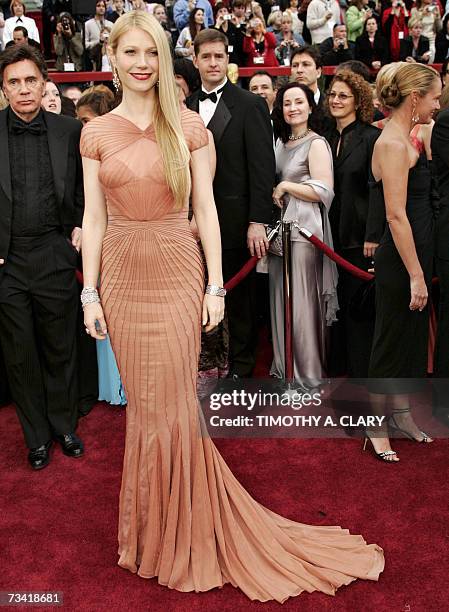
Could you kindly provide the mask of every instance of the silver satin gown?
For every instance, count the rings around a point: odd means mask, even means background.
[[[315,387],[326,375],[326,361],[327,327],[335,320],[338,307],[336,295],[337,273],[335,265],[293,228],[292,233],[292,275],[294,374],[295,381],[305,388]],[[320,181],[311,179],[308,161],[310,145],[316,139],[324,140],[329,150],[329,163],[332,168],[332,158],[330,150],[324,138],[313,133],[290,148],[278,140],[276,147],[276,168],[279,181],[283,180],[311,185],[320,196],[322,203],[299,200],[289,195],[285,195],[285,204],[284,221],[297,221],[300,227],[306,228],[332,247],[332,240],[328,218],[328,213],[334,194],[332,188]],[[270,254],[268,262],[270,289],[270,305],[274,356],[270,374],[284,379],[284,315],[283,292],[283,258]]]

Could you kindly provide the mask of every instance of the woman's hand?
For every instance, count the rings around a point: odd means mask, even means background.
[[[224,317],[225,301],[223,297],[208,294],[204,294],[202,312],[202,324],[206,332],[210,331],[222,321]]]
[[[272,195],[274,203],[280,208],[283,208],[284,203],[283,200],[283,196],[285,195],[286,191],[285,187],[283,182],[280,182],[275,188],[273,191],[273,195]]]
[[[102,307],[100,303],[97,302],[84,305],[84,322],[87,333],[93,338],[100,340],[105,339],[107,334],[107,328]],[[98,322],[99,330],[96,327],[96,322]]]
[[[417,310],[422,311],[425,307],[427,303],[428,296],[428,292],[426,284],[423,275],[419,276],[410,279],[411,299],[409,307],[411,311]]]

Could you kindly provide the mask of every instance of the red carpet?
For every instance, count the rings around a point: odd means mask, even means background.
[[[235,474],[256,499],[276,512],[305,523],[341,525],[384,547],[386,557],[386,569],[378,583],[358,581],[340,589],[335,597],[305,593],[284,603],[282,610],[320,611],[427,612],[446,610],[449,599],[448,566],[449,535],[448,514],[448,440],[438,440],[429,446],[396,440],[395,447],[400,453],[401,463],[396,466],[383,464],[367,453],[363,454],[358,440],[265,440],[217,440],[218,446]],[[239,591],[230,586],[203,594],[181,593],[159,586],[155,579],[145,580],[117,567],[116,528],[125,420],[125,411],[100,403],[87,418],[82,419],[78,430],[86,445],[86,456],[78,460],[65,457],[59,447],[54,450],[50,466],[38,473],[28,467],[20,427],[12,407],[0,409],[2,483],[1,490],[0,548],[1,552],[0,591],[61,591],[64,595],[64,609],[72,611],[152,611],[279,610],[280,604],[251,602]]]

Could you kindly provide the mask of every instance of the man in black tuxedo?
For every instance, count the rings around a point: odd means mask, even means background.
[[[47,73],[44,60],[38,51],[27,45],[13,46],[3,53],[0,60],[0,82],[10,107],[0,112],[0,336],[11,392],[29,449],[29,461],[33,469],[41,469],[49,463],[49,453],[53,437],[59,441],[65,454],[72,457],[80,457],[83,453],[82,441],[74,434],[77,422],[77,402],[75,346],[78,304],[75,271],[81,240],[81,227],[84,203],[82,170],[79,149],[81,124],[73,119],[42,111],[41,104]]]
[[[275,167],[271,124],[267,105],[262,98],[233,85],[227,80],[228,53],[226,36],[218,30],[209,29],[199,32],[194,43],[194,62],[200,73],[203,88],[188,99],[188,106],[199,113],[213,135],[217,154],[217,168],[214,180],[214,195],[220,224],[223,254],[223,273],[225,282],[237,273],[251,255],[264,256],[269,245],[266,234],[265,225],[271,221],[272,207],[272,195],[275,179]],[[230,376],[249,377],[254,367],[257,338],[256,325],[256,298],[255,273],[251,274],[228,294],[226,303],[230,337]]]
[[[439,213],[436,222],[436,246],[435,244],[436,267],[440,285],[440,301],[435,355],[434,372],[435,378],[449,379],[449,108],[439,113],[432,134],[431,144],[433,163],[433,168],[437,176],[440,199]],[[434,412],[445,424],[449,426],[449,380],[443,381],[435,380]]]

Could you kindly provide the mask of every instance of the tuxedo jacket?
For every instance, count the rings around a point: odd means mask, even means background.
[[[440,199],[439,204],[439,212],[436,223],[436,256],[445,260],[449,260],[449,109],[445,109],[439,113],[434,127],[432,131],[431,145],[432,153],[432,164],[433,172],[436,174]]]
[[[273,144],[273,134],[268,107],[264,99],[258,96],[233,85],[228,81],[225,86],[213,116],[207,127],[212,132],[215,144],[217,157],[217,166],[213,184],[215,201],[220,224],[222,244],[222,249],[245,248],[247,243],[246,239],[249,222],[270,223],[272,216],[272,194],[275,181],[275,166]],[[199,112],[199,92],[195,92],[186,102],[190,109]]]
[[[79,146],[82,124],[73,118],[43,111],[47,128],[47,134],[56,199],[61,225],[68,236],[74,227],[81,227],[84,209],[84,197],[82,165]],[[11,236],[12,204],[12,193],[9,154],[9,140],[7,120],[8,108],[0,112],[0,259],[7,259]],[[2,266],[0,266],[0,276],[2,272]]]

